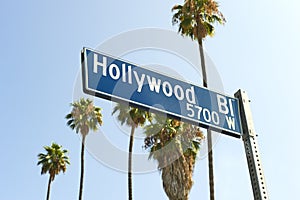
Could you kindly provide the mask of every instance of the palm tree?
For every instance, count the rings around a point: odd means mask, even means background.
[[[204,137],[202,133],[198,127],[173,119],[166,119],[157,114],[155,117],[155,122],[145,127],[145,131],[146,137],[144,141],[145,147],[146,149],[150,149],[150,153],[149,158],[158,161],[158,169],[162,171],[163,188],[170,200],[187,200],[193,183],[192,177],[195,164],[195,160],[200,148],[201,141]]]
[[[118,103],[114,108],[112,115],[116,113],[118,111],[119,113],[117,117],[121,124],[121,125],[125,124],[131,127],[131,131],[129,143],[128,167],[128,199],[131,200],[133,199],[132,186],[132,152],[134,140],[134,136],[135,130],[138,126],[143,126],[147,121],[151,121],[152,120],[152,116],[149,111],[147,111],[133,107],[120,103]]]
[[[69,157],[65,155],[68,151],[65,148],[63,151],[62,146],[61,146],[53,142],[51,146],[44,146],[44,150],[45,149],[47,153],[46,154],[42,153],[38,154],[38,161],[37,165],[42,165],[41,172],[42,175],[48,173],[49,173],[49,177],[47,193],[46,200],[49,200],[50,196],[50,192],[51,184],[54,180],[56,175],[58,175],[61,171],[65,172],[67,168],[67,164],[70,164]]]
[[[80,133],[82,137],[81,156],[81,173],[80,177],[79,196],[79,200],[83,199],[82,198],[83,190],[84,164],[84,150],[86,137],[91,129],[93,131],[98,131],[98,125],[102,125],[102,119],[101,108],[94,106],[93,101],[89,99],[81,98],[80,100],[75,102],[71,104],[72,108],[72,109],[71,113],[67,114],[65,118],[67,119],[67,124],[71,129],[76,131],[76,133]]]
[[[218,3],[213,0],[185,0],[183,5],[175,5],[171,10],[176,12],[173,16],[173,25],[178,23],[179,27],[178,31],[184,36],[188,36],[193,40],[197,40],[198,42],[201,61],[201,65],[203,80],[203,86],[207,88],[207,76],[204,57],[203,44],[203,40],[207,35],[212,36],[214,35],[214,23],[224,24],[226,21],[222,14],[218,9]],[[209,152],[208,155],[209,171],[210,193],[210,199],[213,200],[214,198],[214,188],[213,165],[213,156],[212,147],[211,130],[208,130],[207,133],[208,137],[207,139]]]

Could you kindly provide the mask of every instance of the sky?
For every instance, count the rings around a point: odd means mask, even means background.
[[[1,106],[2,114],[0,118],[2,141],[1,172],[0,187],[1,199],[10,200],[20,199],[37,200],[44,199],[46,194],[48,175],[40,176],[40,166],[37,166],[37,154],[43,151],[43,146],[56,142],[68,150],[71,163],[65,174],[58,175],[52,185],[51,199],[60,200],[72,200],[78,198],[80,151],[81,144],[80,137],[66,126],[65,116],[71,109],[70,104],[81,90],[77,79],[80,74],[80,52],[83,47],[97,48],[110,39],[133,30],[143,30],[147,28],[157,28],[167,31],[178,31],[171,23],[171,9],[173,5],[182,1],[102,1],[91,0],[85,1],[33,1],[12,1],[2,1],[0,6],[1,44],[0,55],[1,61],[0,76]],[[297,148],[300,137],[297,128],[300,110],[298,103],[300,96],[298,88],[300,82],[298,76],[300,74],[298,54],[300,41],[299,2],[295,0],[284,1],[274,0],[257,0],[225,1],[219,0],[220,8],[226,18],[227,22],[225,26],[217,26],[215,36],[204,40],[204,46],[220,77],[225,93],[232,96],[240,87],[246,91],[251,100],[251,108],[258,140],[267,187],[270,199],[294,199],[298,194],[300,174],[299,169],[300,161]],[[214,146],[215,190],[216,199],[225,200],[253,199],[251,185],[242,140],[219,134]],[[93,150],[91,145],[86,154],[86,167],[84,185],[84,199],[127,199],[127,174],[99,160],[98,154],[108,155],[115,160],[126,161],[126,155],[121,158],[104,149],[100,153]],[[141,50],[123,56],[124,58],[141,65],[152,64],[167,66],[167,73],[180,75],[188,81],[200,85],[196,76],[181,67],[189,64],[178,57],[159,50]],[[99,129],[113,145],[126,152],[128,143],[128,127],[121,127],[111,115],[113,104],[107,100],[94,99],[96,105],[102,108],[104,125]],[[156,170],[133,174],[134,199],[168,199],[163,190],[160,173]],[[209,199],[207,158],[203,152],[197,161],[194,173],[194,183],[189,199]],[[138,130],[134,151],[146,155],[142,147],[142,130]],[[90,142],[98,133],[90,133]],[[186,42],[191,42],[187,37]]]

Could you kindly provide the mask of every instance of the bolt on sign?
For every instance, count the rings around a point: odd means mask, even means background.
[[[238,99],[219,93],[207,89],[148,69],[129,62],[85,47],[82,51],[82,63],[83,89],[85,93],[109,100],[118,101],[123,101],[127,102],[131,105],[137,106],[149,110],[164,113],[171,117],[175,117],[188,122],[199,125],[205,128],[209,128],[222,133],[236,137],[240,137],[242,132],[239,110]]]

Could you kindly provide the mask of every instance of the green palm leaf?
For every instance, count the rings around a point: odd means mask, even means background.
[[[51,146],[44,146],[44,150],[45,149],[47,153],[46,154],[42,153],[38,154],[38,161],[37,165],[42,165],[41,172],[41,174],[44,174],[49,173],[53,182],[54,179],[56,174],[57,175],[61,171],[65,172],[66,170],[66,164],[70,164],[69,157],[65,154],[69,152],[65,149],[61,149],[63,147],[53,142]]]
[[[215,23],[224,24],[226,21],[222,13],[218,9],[218,4],[213,0],[185,0],[183,5],[176,5],[172,8],[172,12],[175,12],[173,16],[172,21],[173,25],[178,24],[178,32],[185,36],[191,37],[191,39],[196,40],[194,39],[201,40],[208,35],[213,37],[214,28],[213,24]]]

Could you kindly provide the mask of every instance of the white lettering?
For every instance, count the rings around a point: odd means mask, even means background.
[[[216,111],[212,111],[212,120],[214,124],[219,125],[220,121],[218,113]]]
[[[229,128],[235,130],[235,122],[234,118],[226,116],[225,115],[227,123],[227,124]]]
[[[163,85],[163,90],[164,94],[168,97],[171,97],[173,92],[172,89],[172,87],[170,83],[166,81],[164,83],[163,81],[162,87]],[[168,86],[168,90],[167,92],[167,88]]]
[[[190,117],[194,117],[194,115],[195,113],[193,109],[193,105],[188,103],[186,105],[187,110],[191,113],[187,113],[188,116]]]
[[[198,119],[202,119],[201,118],[202,107],[195,105],[195,108],[199,109],[198,110]]]
[[[144,82],[145,76],[145,74],[142,74],[141,78],[139,80],[139,77],[136,71],[133,71],[136,81],[138,85],[138,87],[137,91],[140,92],[141,92]]]
[[[220,95],[217,95],[217,100],[218,104],[219,112],[225,114],[225,115],[228,114],[229,110],[227,106],[227,101],[225,97]]]
[[[233,109],[232,101],[233,100],[229,99],[229,105],[231,116],[234,116]]]
[[[115,64],[111,64],[109,67],[109,74],[111,77],[112,78],[115,80],[119,79],[120,77],[120,71],[119,67]],[[113,71],[115,71],[115,75],[114,72]]]
[[[128,67],[128,73],[127,71],[128,75],[128,83],[131,84],[132,84],[132,69],[130,65]]]
[[[151,80],[151,77],[147,75],[147,78],[149,85],[150,90],[153,91],[155,90],[156,93],[159,93],[160,89],[161,82],[160,78],[159,80],[158,78],[156,83],[156,78],[154,77],[153,76]]]
[[[189,103],[196,104],[195,97],[194,87],[192,86],[191,88],[186,90],[186,98]]]
[[[177,85],[175,85],[174,90],[175,97],[179,100],[183,100],[184,98],[184,92],[181,86]]]
[[[211,122],[211,116],[210,111],[206,108],[204,108],[203,111],[203,116],[205,121],[207,122]]]
[[[122,66],[122,81],[125,82],[126,82],[126,64],[123,63]]]
[[[103,67],[102,71],[102,75],[105,76],[107,75],[106,71],[107,67],[107,58],[103,56],[103,63],[100,63],[98,60],[98,55],[94,53],[94,64],[93,71],[94,73],[98,73],[98,66],[99,66]]]
[[[218,113],[216,111],[212,111],[212,112],[207,108],[203,108],[199,106],[186,103],[186,108],[188,112],[187,115],[189,117],[195,117],[195,112],[197,112],[197,119],[202,121],[201,117],[202,118],[203,118],[205,122],[211,123],[211,120],[214,124],[219,125],[220,121],[220,119]],[[234,127],[234,123],[233,121],[233,125]]]

